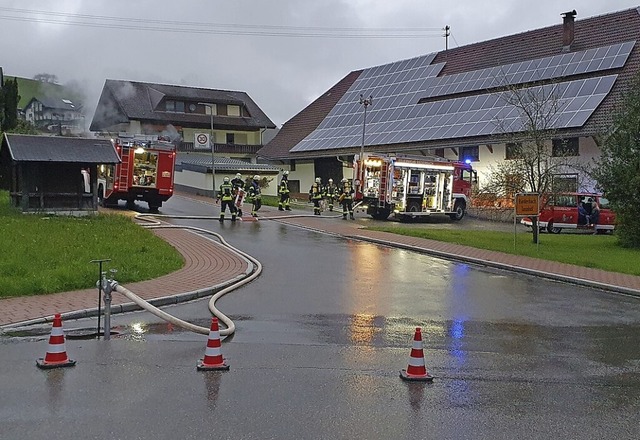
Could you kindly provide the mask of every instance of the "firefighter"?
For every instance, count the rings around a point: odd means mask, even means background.
[[[327,184],[324,189],[324,196],[327,201],[329,211],[333,211],[334,206],[334,202],[338,196],[338,186],[333,183],[333,179],[330,178]]]
[[[320,203],[323,197],[322,185],[321,184],[321,179],[318,177],[312,185],[309,191],[309,200],[313,202],[314,208],[314,215],[321,215],[321,210]]]
[[[236,221],[236,212],[233,201],[234,200],[233,187],[230,181],[229,177],[224,177],[223,182],[220,186],[218,197],[216,202],[221,201],[220,213],[219,222],[223,223],[226,209],[228,207],[231,214],[231,221],[234,222]]]
[[[343,210],[342,212],[344,221],[347,219],[347,214],[349,214],[349,218],[353,220],[354,219],[353,208],[353,195],[354,191],[351,185],[347,179],[343,178],[341,181],[341,186],[339,190],[340,195],[339,200],[342,205]]]
[[[248,191],[248,195],[252,203],[252,210],[251,215],[254,217],[258,217],[257,211],[261,208],[261,191],[259,183],[260,179],[260,175],[254,175],[249,187]]]
[[[238,216],[242,217],[243,213],[242,212],[242,203],[244,199],[244,195],[245,191],[244,189],[245,185],[245,181],[242,179],[242,175],[238,172],[231,181],[233,187],[234,201],[234,207],[236,210]]]
[[[290,211],[290,200],[289,195],[290,191],[288,187],[288,171],[284,171],[283,176],[281,180],[279,185],[278,192],[280,196],[280,201],[279,199],[278,208],[280,212],[285,210]]]

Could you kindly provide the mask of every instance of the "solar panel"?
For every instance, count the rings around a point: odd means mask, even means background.
[[[314,132],[292,148],[292,152],[331,148],[344,148],[360,146],[362,141],[360,136],[335,129],[353,127],[361,133],[363,118],[363,107],[360,103],[360,94],[374,97],[373,103],[367,110],[366,145],[380,145],[395,142],[410,142],[458,137],[491,134],[490,124],[480,120],[471,123],[466,120],[471,112],[481,111],[485,118],[495,119],[504,106],[495,103],[500,86],[524,84],[608,70],[624,66],[636,42],[628,41],[623,43],[564,54],[441,77],[436,77],[444,67],[443,63],[432,65],[434,54],[365,69]],[[582,80],[568,81],[556,86],[567,97],[595,96],[598,103],[609,93],[616,75]],[[428,127],[420,132],[424,138],[416,138],[418,128],[406,132],[405,139],[398,141],[397,126],[404,120],[417,120],[416,127]],[[471,125],[465,128],[438,129],[442,115],[461,113],[458,118],[447,118],[455,125]],[[595,111],[597,106],[583,111],[578,118],[576,114],[562,118],[571,127]],[[493,88],[495,93],[484,93],[465,97],[442,99],[448,95],[485,91]],[[544,92],[549,90],[534,88],[529,89]],[[428,101],[418,105],[420,99]],[[431,98],[440,100],[429,102]]]
[[[583,51],[553,56],[474,71],[475,75],[470,76],[468,72],[431,79],[430,88],[426,89],[423,98],[435,97],[499,87],[505,85],[515,85],[544,80],[578,75],[616,68],[624,66],[635,44],[635,40],[608,46],[590,49]]]
[[[455,98],[445,101],[430,102],[414,107],[419,110],[414,113],[395,113],[397,109],[385,109],[385,119],[379,122],[368,123],[366,127],[365,145],[376,145],[501,134],[507,131],[514,132],[525,131],[526,121],[522,116],[523,108],[512,103],[513,97],[510,92],[499,92]],[[616,81],[617,74],[602,77],[590,78],[532,87],[522,91],[533,96],[546,97],[549,105],[553,104],[557,108],[553,114],[552,124],[544,129],[556,129],[582,126],[608,94]],[[346,136],[340,131],[342,127],[332,126],[317,129],[297,145],[293,151],[303,151],[332,149],[361,146],[362,117]],[[532,101],[532,105],[540,105],[543,98],[538,102]],[[414,128],[407,129],[409,121]],[[411,116],[400,119],[400,115]]]

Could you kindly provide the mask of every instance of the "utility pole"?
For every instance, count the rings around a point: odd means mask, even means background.
[[[446,25],[444,29],[445,33],[444,35],[445,39],[445,51],[448,51],[448,39],[450,35],[450,26],[448,25]]]
[[[213,112],[215,104],[209,103],[200,102],[197,104],[203,105],[210,110],[210,132],[211,130],[210,139],[211,152],[212,164],[212,181],[213,197],[215,201],[216,195],[215,172],[215,148],[214,127],[214,123]]]

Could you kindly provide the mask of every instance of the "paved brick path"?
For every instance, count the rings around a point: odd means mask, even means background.
[[[358,221],[343,221],[339,214],[318,216],[308,215],[308,210],[295,209],[291,212],[280,212],[274,208],[265,206],[261,210],[262,221],[269,221],[268,218],[278,218],[281,222],[361,240],[365,240],[385,245],[392,245],[447,258],[452,258],[476,264],[488,265],[575,283],[619,291],[640,296],[640,277],[558,263],[529,257],[517,256],[436,241],[362,229]],[[147,300],[168,297],[184,293],[203,290],[212,292],[215,287],[247,273],[248,263],[220,244],[188,231],[177,229],[154,229],[157,234],[176,248],[185,257],[185,265],[182,269],[157,279],[124,285]],[[88,314],[97,307],[97,288],[40,296],[13,298],[0,300],[0,326],[48,317],[54,314],[75,311],[84,311]],[[114,295],[113,305],[123,304],[126,299],[118,295]],[[202,202],[211,203],[211,199],[199,198]]]
[[[216,242],[189,231],[178,229],[154,229],[154,232],[172,245],[181,253],[185,260],[185,266],[179,270],[156,279],[123,285],[128,289],[147,300],[166,297],[182,293],[206,290],[226,282],[231,279],[245,274],[249,265],[245,260]],[[74,311],[92,310],[97,308],[98,296],[97,288],[46,295],[0,299],[0,326],[45,317],[49,317],[57,313],[64,313]],[[128,301],[123,295],[113,295],[112,306],[124,304]]]

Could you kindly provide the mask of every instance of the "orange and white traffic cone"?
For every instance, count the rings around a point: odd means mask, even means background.
[[[218,318],[213,316],[211,325],[206,349],[204,358],[198,361],[197,370],[229,370],[229,366],[225,361],[220,351],[221,344],[219,331]]]
[[[69,359],[66,352],[64,332],[63,332],[61,315],[59,313],[54,315],[54,320],[48,344],[48,349],[44,358],[40,358],[36,360],[37,366],[42,369],[50,369],[64,367],[74,366],[77,361]]]
[[[400,376],[403,380],[412,381],[425,381],[432,382],[434,377],[427,373],[425,365],[421,332],[421,328],[417,327],[415,333],[411,352],[408,366],[406,370],[400,370]]]

